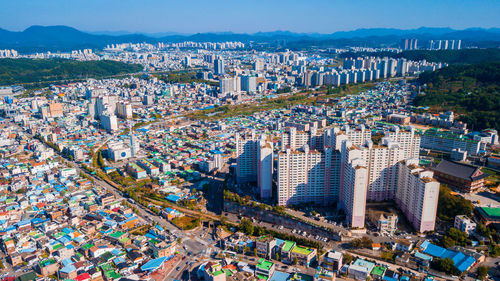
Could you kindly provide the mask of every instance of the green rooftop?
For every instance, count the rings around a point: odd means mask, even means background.
[[[283,252],[284,251],[288,252],[292,250],[292,249],[295,244],[296,243],[291,241],[285,240],[283,248]]]
[[[492,218],[496,218],[500,219],[500,207],[480,207],[480,211],[481,209],[487,216]]]
[[[297,245],[293,248],[292,252],[297,253],[304,255],[308,255],[314,251],[311,248],[299,246]]]
[[[273,263],[262,258],[260,258],[256,267],[262,270],[264,270],[269,271],[273,265]]]
[[[82,246],[83,251],[84,250],[87,250],[93,247],[95,245],[91,243],[88,243]]]
[[[377,266],[375,266],[371,272],[371,274],[379,276],[383,277],[382,276],[384,273],[386,269],[385,267]]]
[[[125,233],[120,231],[116,231],[118,232],[115,232],[109,235],[111,237],[117,239],[124,235]]]
[[[220,275],[220,274],[224,274],[224,271],[223,270],[219,270],[214,272],[213,271],[213,275],[214,277]]]

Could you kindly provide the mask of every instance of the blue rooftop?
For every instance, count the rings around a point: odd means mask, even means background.
[[[431,243],[426,240],[422,243],[421,247],[424,253],[433,256],[438,257],[443,259],[446,258],[450,258],[453,262],[456,268],[461,272],[468,270],[476,261],[473,257],[466,255],[462,253],[446,249]]]
[[[154,259],[149,261],[141,267],[141,270],[144,271],[153,271],[161,267],[164,262],[170,259],[170,257],[159,257],[161,258]]]

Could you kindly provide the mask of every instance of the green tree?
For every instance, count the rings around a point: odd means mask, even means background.
[[[280,259],[279,253],[277,251],[275,254],[275,260],[279,261]]]
[[[104,166],[104,161],[102,156],[102,152],[100,151],[98,151],[97,158],[97,163],[100,168],[103,169],[105,165]]]
[[[455,196],[451,194],[451,189],[444,185],[441,185],[439,195],[438,213],[437,214],[440,219],[447,221],[453,221],[456,215],[463,215],[472,216],[472,212],[473,208],[471,201],[467,200],[460,196]]]
[[[245,218],[241,220],[239,227],[240,231],[248,235],[252,235],[254,232],[254,227],[250,219]]]
[[[481,280],[485,280],[487,276],[489,269],[488,267],[482,265],[477,268],[477,278]]]
[[[354,259],[355,258],[351,255],[347,253],[345,253],[343,257],[343,263],[346,264],[350,264]]]
[[[254,247],[253,251],[253,255],[257,257],[258,252],[256,247],[255,249]]]
[[[299,264],[298,263],[298,258],[295,256],[293,259],[293,260],[292,264],[295,265]]]
[[[449,258],[442,259],[438,258],[437,258],[432,261],[431,265],[434,269],[447,273],[447,274],[456,275],[461,274],[458,270],[454,265],[453,261]]]
[[[383,251],[381,254],[381,258],[384,260],[389,261],[393,261],[394,259],[394,254],[390,252]]]

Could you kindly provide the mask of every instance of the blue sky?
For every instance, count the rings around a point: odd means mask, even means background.
[[[174,1],[168,0],[3,0],[0,9],[0,27],[9,30],[22,30],[32,25],[68,25],[84,31],[126,31],[152,33],[159,32],[173,32],[186,33],[231,31],[249,33],[261,31],[287,30],[297,32],[311,32],[328,33],[351,30],[361,28],[386,27],[408,29],[422,27],[451,27],[457,29],[473,27],[500,27],[500,0],[345,0],[341,1],[333,0],[178,0]]]

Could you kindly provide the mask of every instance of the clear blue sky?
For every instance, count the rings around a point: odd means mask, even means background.
[[[22,30],[32,25],[68,25],[84,31],[127,31],[151,33],[156,32],[175,32],[186,33],[226,31],[251,33],[261,31],[287,30],[297,32],[315,32],[326,33],[351,30],[359,28],[387,27],[406,29],[422,27],[451,27],[457,29],[472,27],[500,27],[500,0],[341,0],[214,0],[37,0],[3,0],[0,9],[0,27],[9,30]]]

